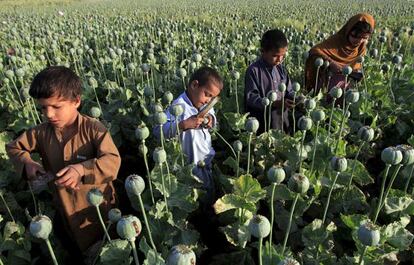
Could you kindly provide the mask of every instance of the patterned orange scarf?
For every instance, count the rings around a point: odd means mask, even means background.
[[[348,40],[348,36],[351,30],[358,21],[368,22],[373,30],[375,26],[375,20],[369,13],[360,13],[350,18],[346,24],[335,34],[331,36],[326,40],[314,46],[310,51],[305,67],[305,74],[306,80],[305,85],[308,90],[312,89],[315,84],[316,72],[316,68],[314,65],[316,58],[320,57],[331,60],[342,66],[348,65],[352,67],[354,71],[361,69],[361,65],[357,61],[358,57],[366,55],[366,42],[356,46],[352,46]]]

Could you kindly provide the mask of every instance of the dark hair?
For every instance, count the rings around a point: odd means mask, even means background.
[[[354,32],[355,34],[355,36],[360,36],[363,34],[370,34],[372,33],[372,29],[370,24],[366,22],[362,21],[358,21],[352,28],[349,32],[351,33]]]
[[[80,97],[82,91],[80,78],[70,69],[63,66],[51,66],[46,68],[37,74],[34,78],[30,86],[29,93],[32,97],[36,99],[45,98],[49,98],[53,96],[63,97],[64,99],[71,100],[75,100],[79,95]]]
[[[264,51],[277,50],[281,48],[284,48],[288,46],[288,41],[284,33],[281,31],[277,29],[272,29],[274,30],[269,30],[263,34],[261,41],[261,49]]]
[[[220,84],[220,88],[222,88],[223,82],[223,80],[219,73],[214,69],[210,67],[206,66],[203,66],[195,71],[191,76],[189,81],[190,85],[194,80],[197,80],[200,86],[203,86],[212,81]]]

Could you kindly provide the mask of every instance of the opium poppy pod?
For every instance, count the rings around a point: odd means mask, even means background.
[[[241,152],[243,148],[243,145],[241,141],[239,140],[235,140],[237,141],[233,142],[233,147],[236,153],[237,152]]]
[[[286,90],[286,84],[284,83],[280,83],[278,86],[278,91],[282,92],[283,94]]]
[[[305,131],[310,130],[313,124],[312,119],[308,117],[304,116],[303,116],[299,119],[298,124],[298,128],[303,131]]]
[[[404,165],[409,165],[413,163],[414,163],[414,148],[409,145],[399,145],[395,147],[402,152],[402,159],[401,163]]]
[[[245,127],[246,131],[250,132],[251,133],[256,133],[259,127],[259,121],[254,117],[249,117],[246,122]]]
[[[270,232],[270,223],[268,219],[264,216],[260,215],[255,215],[249,222],[248,228],[249,227],[250,234],[257,238],[264,238],[268,236]]]
[[[395,147],[386,147],[381,153],[381,158],[384,163],[390,165],[395,165],[399,164],[402,160],[402,154],[400,150]]]
[[[283,167],[279,166],[273,166],[268,170],[267,174],[268,180],[273,183],[280,184],[285,179],[286,175],[285,171],[284,171]]]
[[[268,95],[267,93],[267,98],[269,99],[271,103],[276,101],[278,97],[277,98],[277,93],[274,91],[269,91]]]
[[[305,175],[298,173],[296,173],[289,178],[288,185],[289,189],[297,193],[305,194],[308,190],[310,186],[310,184],[309,180]]]
[[[369,142],[373,140],[374,138],[374,130],[368,126],[362,126],[358,131],[358,136],[362,141]]]
[[[347,75],[346,76],[351,74],[352,72],[352,68],[350,66],[346,66],[342,68],[342,71],[343,75]]]
[[[142,230],[142,226],[140,221],[137,217],[130,215],[123,217],[117,222],[117,228],[116,226],[117,234],[123,239],[125,239],[129,241],[135,241],[135,238],[140,234]]]
[[[176,117],[181,116],[184,111],[183,106],[179,104],[174,104],[176,105],[171,106],[171,109],[170,110],[171,114],[175,116]]]
[[[120,210],[121,209],[116,208],[112,208],[108,213],[108,218],[112,223],[116,223],[122,218],[122,214]]]
[[[164,124],[167,122],[167,117],[165,113],[163,112],[158,112],[154,114],[153,119],[154,117],[154,122],[159,125],[163,125]]]
[[[100,117],[102,113],[101,114],[101,110],[98,107],[95,106],[91,107],[90,112],[89,110],[91,117],[96,118],[96,119]]]
[[[310,98],[309,98],[305,100],[304,103],[305,109],[309,111],[313,110],[316,106],[316,101],[314,99]]]
[[[185,245],[180,244],[173,247],[172,248],[168,256],[166,265],[195,265],[196,263],[196,256],[194,252],[188,247]]]
[[[316,109],[318,110],[313,110],[311,113],[311,117],[313,121],[313,122],[317,123],[315,122],[320,122],[324,120],[325,120],[326,116],[324,111],[322,110]]]
[[[357,232],[358,239],[360,240],[363,245],[368,246],[375,246],[379,244],[380,240],[380,232],[379,228],[370,222],[366,222],[366,223],[360,225]]]
[[[136,138],[141,141],[147,139],[149,137],[150,133],[150,132],[147,126],[143,124],[141,125],[140,125],[136,128],[135,133]]]
[[[153,158],[154,162],[159,163],[157,164],[161,164],[165,162],[166,162],[167,155],[164,149],[160,147],[158,147],[154,149],[153,154]]]
[[[343,90],[339,87],[335,87],[337,86],[333,87],[329,92],[329,94],[332,98],[336,99],[340,98],[343,94]]]
[[[37,215],[31,220],[29,229],[32,236],[45,240],[47,240],[52,230],[52,223],[49,217],[45,215]]]
[[[353,89],[349,89],[351,90],[347,90],[345,96],[347,98],[345,98],[348,103],[354,103],[358,102],[360,95],[358,91]]]
[[[129,175],[125,181],[125,188],[127,192],[128,193],[134,195],[139,195],[144,191],[145,187],[145,183],[142,177],[138,175],[134,174],[130,175]]]
[[[96,188],[90,189],[87,195],[87,200],[90,205],[95,206],[99,206],[103,201],[103,196],[102,192],[98,189]]]
[[[321,57],[320,57],[316,58],[316,59],[314,63],[315,67],[321,67],[323,65],[324,61]]]
[[[343,157],[334,156],[331,160],[330,163],[332,169],[337,172],[342,172],[346,171],[347,167],[347,159]]]

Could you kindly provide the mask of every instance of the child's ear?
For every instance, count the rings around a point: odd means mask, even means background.
[[[199,84],[198,80],[193,80],[190,84],[190,89],[192,90],[196,90],[198,88]]]
[[[74,101],[76,108],[78,108],[80,106],[81,102],[81,97],[79,96],[78,95]]]

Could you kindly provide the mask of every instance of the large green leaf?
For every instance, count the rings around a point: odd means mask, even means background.
[[[413,205],[414,200],[410,197],[409,196],[406,196],[402,197],[390,197],[385,200],[385,204],[384,207],[386,214],[389,214],[397,212],[405,212],[407,208],[409,208],[412,203]]]
[[[302,240],[306,247],[312,247],[316,245],[321,244],[332,234],[332,232],[336,231],[336,225],[332,222],[326,226],[321,222],[323,221],[319,219],[315,219],[312,223],[308,224],[302,231]]]
[[[227,112],[223,114],[233,131],[238,131],[244,129],[245,123],[249,113],[242,114],[230,112]]]
[[[266,196],[266,191],[262,189],[259,182],[250,175],[242,175],[235,181],[234,186],[234,194],[239,196],[245,199],[246,201],[255,203]]]
[[[411,244],[414,238],[414,235],[404,227],[408,224],[407,223],[402,221],[397,221],[399,222],[394,222],[386,226],[383,230],[381,234],[385,236],[385,241],[391,245],[401,250],[404,250],[408,248]]]
[[[236,246],[243,248],[247,245],[246,244],[250,239],[250,234],[246,225],[239,225],[236,223],[227,226],[219,229],[226,235],[227,241]]]
[[[365,167],[361,162],[357,160],[347,159],[348,165],[347,169],[345,172],[341,173],[341,178],[340,183],[345,184],[347,184],[351,176],[351,173],[354,166],[355,166],[355,168],[353,174],[353,180],[361,186],[364,186],[369,184],[374,183],[374,181]]]
[[[345,215],[341,214],[340,216],[343,223],[349,228],[353,230],[358,229],[358,228],[363,220],[365,220],[368,218],[364,215],[357,214],[351,215]]]
[[[125,265],[130,264],[131,258],[130,256],[131,252],[131,247],[128,241],[124,240],[116,239],[117,240],[112,240],[111,243],[107,243],[102,249],[100,255],[100,263],[106,265]]]
[[[252,212],[256,212],[256,207],[254,203],[248,201],[244,198],[235,194],[226,194],[221,198],[216,201],[213,207],[217,215],[218,214],[232,209],[239,208],[246,209]]]

